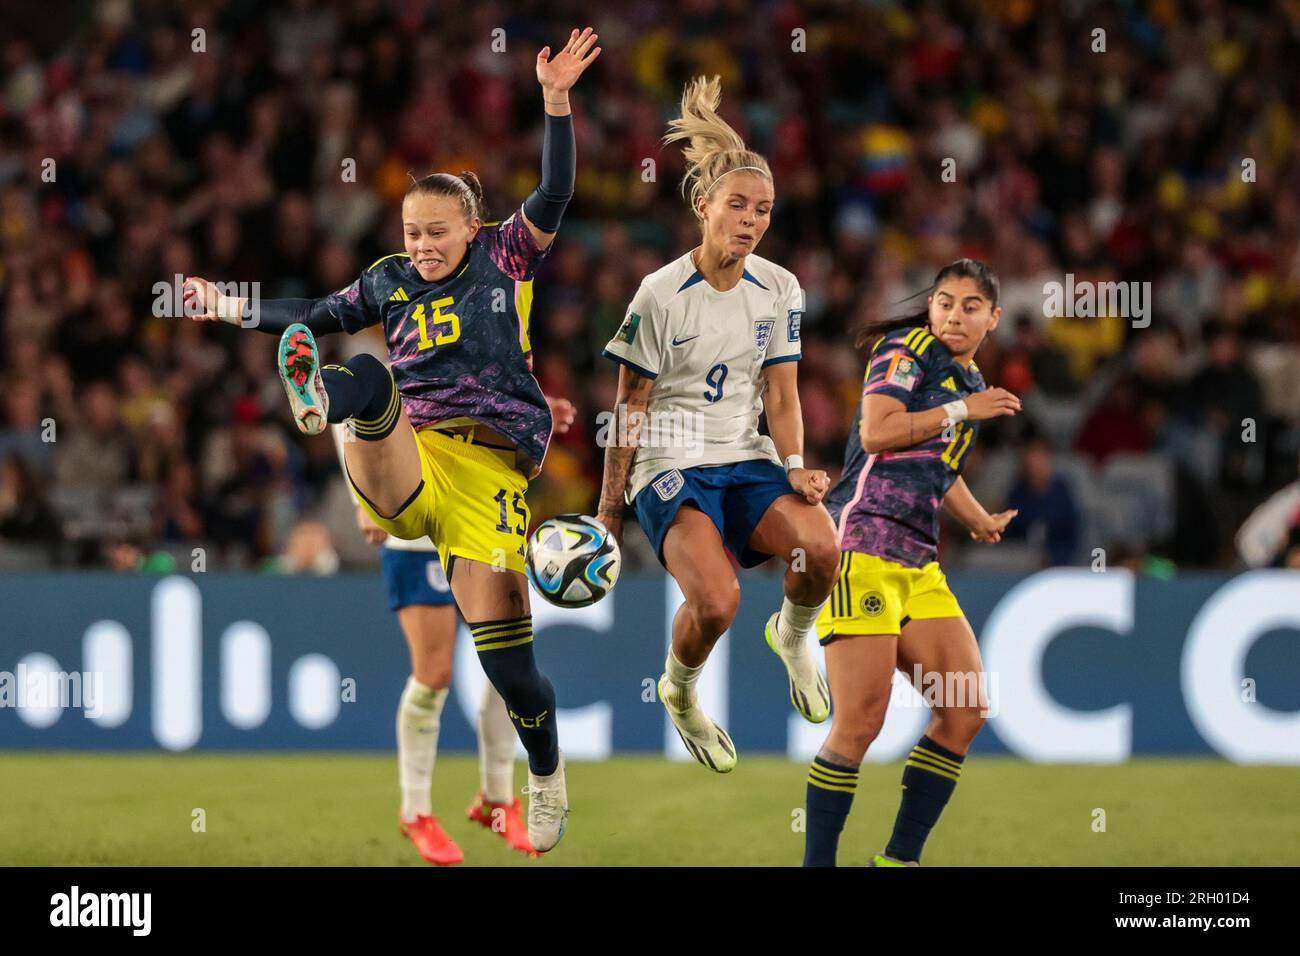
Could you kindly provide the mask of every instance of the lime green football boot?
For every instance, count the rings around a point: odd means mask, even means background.
[[[768,645],[786,667],[789,683],[790,700],[795,710],[810,723],[821,723],[828,719],[831,709],[830,691],[826,680],[805,642],[797,648],[782,647],[777,641],[777,626],[779,611],[769,618],[765,627],[765,638]]]

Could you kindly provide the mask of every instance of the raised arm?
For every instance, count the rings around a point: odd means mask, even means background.
[[[586,69],[600,54],[601,48],[593,47],[598,37],[589,26],[581,32],[573,30],[565,47],[552,58],[549,45],[538,53],[536,65],[537,76],[543,90],[545,122],[542,156],[542,175],[540,184],[523,202],[523,220],[540,249],[548,248],[558,230],[563,213],[573,194],[576,178],[576,150],[568,91]]]
[[[601,495],[596,518],[610,530],[621,545],[626,488],[639,439],[640,425],[644,420],[654,379],[640,374],[626,365],[620,365],[616,405],[612,425],[606,445]],[[627,445],[620,445],[617,424],[620,420],[619,407],[625,407],[628,426]]]

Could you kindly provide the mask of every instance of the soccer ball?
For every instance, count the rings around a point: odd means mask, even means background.
[[[539,525],[527,542],[526,573],[535,590],[549,603],[564,608],[581,608],[595,603],[612,589],[617,579],[621,562],[620,547],[604,525],[591,517],[577,514],[565,514],[548,519]]]

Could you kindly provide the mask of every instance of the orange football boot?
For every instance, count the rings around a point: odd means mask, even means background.
[[[521,816],[521,801],[517,796],[512,803],[496,803],[486,800],[485,795],[480,793],[466,810],[467,818],[499,834],[511,848],[524,852],[534,857],[538,855],[529,841],[527,827]]]
[[[410,839],[423,859],[433,864],[443,866],[461,863],[464,858],[463,852],[441,826],[435,816],[421,814],[413,821],[399,821],[399,827],[402,835]]]

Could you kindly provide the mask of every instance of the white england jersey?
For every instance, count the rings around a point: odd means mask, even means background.
[[[657,476],[670,470],[764,459],[780,464],[772,439],[758,432],[764,386],[762,368],[780,362],[797,361],[801,356],[800,325],[804,309],[803,293],[793,273],[754,254],[747,255],[742,279],[728,292],[719,292],[702,277],[689,253],[644,278],[616,335],[605,348],[604,355],[654,380],[640,446],[635,454],[628,489],[628,501]],[[626,412],[622,410],[607,427],[620,430],[607,436],[624,443]]]

